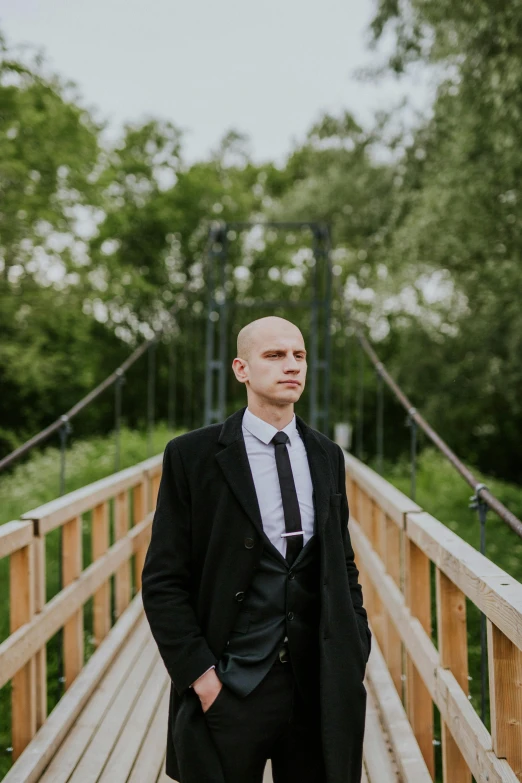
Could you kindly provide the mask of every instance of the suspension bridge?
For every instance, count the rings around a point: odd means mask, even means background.
[[[148,354],[148,427],[154,426],[154,382],[156,337],[136,350],[116,371],[73,408],[1,462],[4,469],[56,433],[62,445],[59,496],[0,527],[0,559],[9,564],[9,635],[0,644],[0,694],[7,695],[12,761],[3,783],[166,783],[164,758],[169,679],[150,633],[141,602],[141,576],[162,469],[162,454],[154,454],[129,468],[119,469],[118,438],[122,401],[122,381],[130,367]],[[513,537],[522,536],[522,523],[473,475],[425,420],[394,381],[359,327],[353,326],[358,345],[379,379],[376,444],[382,449],[382,390],[385,386],[407,413],[411,440],[411,491],[407,496],[352,452],[331,424],[330,399],[332,281],[328,230],[319,224],[303,225],[314,235],[313,296],[308,302],[264,302],[264,308],[307,306],[310,316],[309,423],[338,439],[344,448],[351,535],[373,635],[372,650],[366,671],[367,707],[363,783],[472,783],[522,782],[522,585],[477,550],[420,506],[415,499],[416,439],[419,429],[441,451],[471,488],[484,542],[486,513],[494,513],[511,529]],[[199,426],[222,420],[235,403],[226,389],[230,304],[223,295],[228,232],[245,226],[213,227],[208,243],[208,297],[205,322],[205,399]],[[65,492],[66,446],[70,420],[111,388],[115,393],[115,472],[71,492]],[[481,701],[476,710],[469,697],[469,612],[479,612],[481,654]],[[46,651],[51,640],[59,638],[59,676],[63,692],[52,710],[48,712],[48,685],[57,675]],[[46,577],[58,550],[60,588],[49,598]],[[92,615],[92,652],[86,660],[86,613]],[[362,421],[358,423],[359,448],[362,440]]]

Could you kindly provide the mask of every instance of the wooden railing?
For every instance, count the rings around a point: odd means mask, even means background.
[[[522,782],[522,585],[486,558],[353,456],[345,453],[347,490],[350,508],[350,529],[366,605],[373,630],[407,714],[430,774],[434,778],[434,705],[441,711],[442,775],[444,783],[471,783],[471,775],[479,783]],[[487,638],[491,734],[468,699],[468,663],[466,597],[487,617]],[[435,575],[435,609],[432,616],[432,567]],[[436,627],[436,645],[432,636],[432,625]]]
[[[64,688],[69,687],[84,665],[84,604],[93,597],[93,644],[97,647],[107,635],[114,620],[120,616],[141,586],[141,573],[150,535],[150,528],[161,475],[162,459],[160,455],[71,493],[24,514],[21,519],[0,526],[0,558],[9,557],[10,609],[10,635],[0,646],[0,687],[12,681],[12,736],[13,760],[20,755],[47,717],[47,673],[46,644],[63,627],[62,650]],[[58,528],[62,528],[62,588],[48,601],[46,597],[46,536]],[[85,533],[91,547],[90,564],[83,569],[82,541]],[[109,519],[111,504],[113,523],[111,544]],[[114,574],[114,592],[111,596],[111,578]]]

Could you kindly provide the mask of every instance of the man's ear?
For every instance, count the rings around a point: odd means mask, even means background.
[[[245,383],[248,380],[245,376],[247,365],[246,361],[236,357],[232,363],[232,368],[236,377],[239,382]]]

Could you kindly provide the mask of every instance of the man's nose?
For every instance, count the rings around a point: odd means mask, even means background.
[[[285,365],[284,371],[287,372],[294,372],[299,369],[299,365],[295,357],[290,358],[292,359],[288,359]]]

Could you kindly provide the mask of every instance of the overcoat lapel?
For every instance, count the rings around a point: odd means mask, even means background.
[[[316,531],[321,539],[323,526],[328,517],[329,509],[329,498],[335,486],[328,456],[314,432],[301,417],[296,414],[296,421],[305,444],[311,475],[316,518]]]
[[[246,405],[226,419],[223,424],[218,441],[225,447],[216,454],[216,459],[232,491],[245,512],[261,535],[263,535],[263,526],[255,487],[242,431],[242,420]],[[305,445],[310,468],[316,517],[316,532],[321,536],[323,525],[328,517],[329,507],[329,497],[332,491],[333,478],[328,457],[314,432],[301,417],[296,414],[296,422]]]
[[[263,534],[263,526],[253,478],[242,432],[242,422],[243,414],[247,406],[243,408],[233,414],[224,421],[218,441],[224,448],[216,454],[216,458],[231,489],[245,512],[261,535]]]

